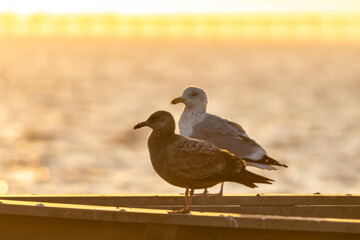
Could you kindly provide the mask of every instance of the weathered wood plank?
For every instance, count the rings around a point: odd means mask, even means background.
[[[25,216],[19,215],[6,215],[0,214],[0,240],[23,240],[27,239],[36,240],[65,240],[114,240],[143,240],[146,224],[124,223],[105,221],[97,221],[48,217]]]
[[[263,240],[305,240],[317,240],[321,239],[332,240],[346,239],[347,240],[359,240],[359,234],[347,233],[303,231],[277,230],[255,229],[212,227],[166,224],[129,223],[121,222],[100,221],[41,217],[10,215],[0,215],[0,240],[22,240],[26,239],[37,240],[104,240],[111,240],[115,239],[120,240],[172,240],[189,239],[206,240],[211,239],[234,240],[242,239]]]
[[[330,218],[353,219],[360,219],[360,206],[327,206],[323,205],[313,206],[251,206],[238,206],[216,205],[212,206],[208,205],[196,205],[192,206],[192,210],[203,212],[220,212],[227,213],[250,214],[270,215],[285,216],[315,217],[322,218]],[[181,209],[181,205],[176,206],[172,205],[173,206],[155,206],[150,208],[157,209]]]
[[[0,211],[0,216],[15,216],[38,217],[54,218],[63,219],[64,221],[73,220],[100,221],[128,223],[149,224],[171,224],[185,226],[190,226],[220,228],[259,229],[266,230],[298,231],[348,233],[360,234],[360,220],[348,219],[322,218],[312,218],[259,215],[234,214],[222,213],[213,213],[207,212],[203,213],[194,211],[189,214],[177,214],[169,213],[165,210],[144,209],[134,208],[124,208],[67,204],[45,203],[23,201],[1,200]]]
[[[253,206],[268,206],[279,205],[284,206],[307,205],[360,205],[360,194],[355,195],[347,194],[332,195],[320,194],[262,194],[260,195],[246,194],[240,195],[210,196],[205,197],[199,196],[194,196],[193,205],[230,205]],[[36,201],[80,204],[110,206],[139,207],[156,206],[181,205],[183,202],[183,195],[0,195],[0,199],[7,199],[29,201]]]

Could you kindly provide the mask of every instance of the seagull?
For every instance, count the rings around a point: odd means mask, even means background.
[[[185,106],[179,121],[179,126],[180,134],[184,136],[211,142],[220,148],[225,149],[246,161],[247,166],[251,166],[271,171],[272,170],[277,170],[276,166],[286,167],[288,166],[268,156],[263,147],[262,147],[247,135],[246,131],[237,123],[206,112],[208,101],[206,92],[201,88],[190,86],[185,89],[181,97],[176,98],[171,101],[171,104],[183,103]],[[223,195],[223,184],[222,184],[218,195]],[[205,189],[204,194],[207,195],[207,189]]]
[[[201,140],[188,138],[175,133],[175,121],[172,115],[166,111],[158,111],[150,115],[148,119],[135,125],[133,129],[138,129],[146,126],[153,129],[147,140],[152,165],[157,174],[167,182],[178,187],[185,188],[184,208],[176,212],[183,213],[189,213],[193,195],[195,189],[209,188],[223,182],[228,181],[242,184],[248,187],[253,188],[257,187],[256,183],[272,184],[273,180],[253,173],[246,170],[246,165],[244,160],[225,150],[219,148],[212,143]]]

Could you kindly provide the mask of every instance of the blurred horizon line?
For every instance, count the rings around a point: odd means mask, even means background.
[[[66,16],[72,16],[87,15],[98,16],[105,15],[128,16],[195,16],[200,15],[223,16],[231,16],[254,15],[290,15],[288,16],[297,15],[325,15],[359,15],[358,10],[328,11],[305,11],[299,10],[297,11],[250,11],[228,12],[177,12],[171,13],[153,12],[145,13],[138,12],[131,13],[109,12],[78,12],[58,13],[42,11],[35,12],[29,13],[22,13],[11,11],[0,11],[0,15],[14,15],[20,17],[27,17],[35,15],[43,15]]]
[[[58,14],[40,13],[25,15],[21,15],[14,13],[0,13],[0,36],[35,36],[46,37],[57,36],[72,37],[83,36],[87,37],[150,38],[158,38],[225,39],[238,39],[254,41],[288,41],[301,42],[305,41],[338,42],[360,42],[360,15],[347,13],[256,13],[227,14],[211,13],[187,14],[115,14],[111,13],[81,14]]]
[[[175,0],[171,1],[163,0],[131,0],[133,1],[119,0],[115,1],[111,0],[104,0],[100,1],[90,0],[79,0],[75,1],[67,0],[50,2],[43,0],[18,0],[14,1],[5,1],[0,4],[0,9],[4,12],[15,12],[23,14],[40,13],[70,13],[81,14],[94,13],[147,14],[184,14],[213,13],[217,14],[238,13],[263,13],[267,12],[276,13],[286,12],[290,13],[301,12],[299,13],[308,12],[352,12],[357,13],[360,9],[360,3],[356,0],[295,0],[291,1],[285,0],[255,0],[249,1],[227,0],[199,0],[195,1],[183,0]]]

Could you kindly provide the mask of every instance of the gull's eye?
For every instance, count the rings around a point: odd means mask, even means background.
[[[200,95],[196,92],[195,92],[190,95],[193,97],[194,97],[198,95]]]

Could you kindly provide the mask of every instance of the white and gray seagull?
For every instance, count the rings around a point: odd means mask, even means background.
[[[286,167],[288,166],[268,156],[265,150],[257,143],[247,135],[245,130],[238,124],[229,120],[206,112],[208,101],[206,92],[202,89],[197,87],[192,86],[186,88],[183,92],[182,96],[172,100],[170,104],[184,103],[185,107],[179,121],[180,134],[187,137],[204,140],[211,142],[220,148],[225,149],[246,161],[247,166],[253,166],[261,169],[270,170],[277,170],[276,166]],[[223,185],[222,183],[219,195],[223,195]],[[207,189],[205,189],[204,194],[207,194]]]

